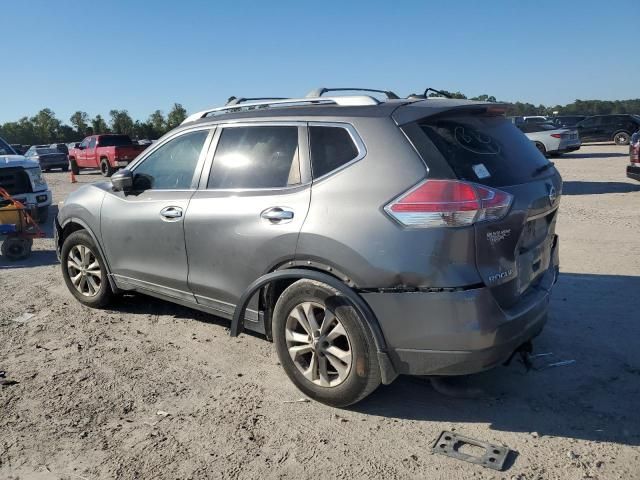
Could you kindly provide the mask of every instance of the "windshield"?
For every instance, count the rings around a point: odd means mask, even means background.
[[[531,141],[519,131],[515,125],[503,117],[451,117],[420,124],[421,129],[431,140],[447,161],[459,179],[466,180],[497,187],[525,183],[532,179],[532,172],[548,163],[544,156],[540,154]],[[539,124],[530,126],[540,127]]]
[[[15,155],[16,153],[9,144],[7,144],[1,137],[0,140],[0,155]]]
[[[123,146],[132,145],[132,141],[129,136],[125,135],[110,135],[106,136],[100,137],[99,142],[99,146],[103,147],[108,146]]]

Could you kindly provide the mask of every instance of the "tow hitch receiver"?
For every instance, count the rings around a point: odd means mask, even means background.
[[[510,451],[507,447],[495,445],[451,432],[443,431],[438,439],[432,448],[433,452],[449,456],[458,459],[500,471],[503,469],[506,459]],[[460,450],[465,444],[483,448],[486,452],[480,456],[476,456],[465,453]]]

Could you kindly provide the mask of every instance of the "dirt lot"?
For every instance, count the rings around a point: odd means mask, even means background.
[[[519,362],[459,381],[484,389],[484,394],[476,399],[452,398],[438,393],[422,378],[400,378],[350,410],[338,410],[312,402],[289,402],[303,397],[284,376],[271,343],[252,335],[230,340],[223,320],[140,295],[123,298],[114,310],[96,311],[80,306],[67,291],[61,278],[51,238],[36,241],[36,251],[29,261],[11,264],[0,258],[0,369],[19,384],[0,386],[0,478],[42,479],[155,478],[357,478],[634,479],[640,479],[640,303],[640,183],[625,179],[626,148],[599,144],[555,160],[565,180],[559,225],[562,274],[553,296],[550,323],[535,344],[536,352],[554,352],[538,361],[576,360],[573,364],[526,373]],[[504,473],[429,453],[431,445],[444,429],[508,446],[515,451]],[[73,188],[66,173],[47,174],[57,204]],[[81,174],[80,184],[100,179],[97,175]]]

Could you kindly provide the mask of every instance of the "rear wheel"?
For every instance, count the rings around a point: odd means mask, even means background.
[[[273,337],[279,359],[288,377],[300,390],[313,399],[332,406],[343,407],[358,402],[376,389],[381,381],[375,346],[370,331],[354,309],[338,292],[323,283],[307,280],[301,280],[294,283],[283,292],[276,304],[273,316]]]
[[[69,165],[65,165],[61,168],[63,172],[67,172],[69,169]]]
[[[630,142],[630,135],[626,132],[618,132],[614,135],[613,140],[616,145],[628,145]]]
[[[75,159],[71,159],[70,162],[70,164],[71,170],[74,175],[78,175],[79,173],[79,168]]]
[[[103,158],[101,161],[100,166],[101,174],[106,177],[110,177],[114,173],[115,169],[111,166],[108,160],[109,159]]]
[[[80,230],[69,235],[64,241],[61,252],[61,265],[64,280],[69,290],[77,300],[86,305],[95,308],[101,308],[109,304],[113,295],[108,280],[104,262],[95,243],[90,235],[85,230]]]
[[[535,145],[536,147],[540,152],[541,153],[546,156],[547,155],[546,148],[541,142],[535,142]]]
[[[12,261],[22,260],[30,256],[33,243],[33,240],[29,238],[22,238],[13,236],[5,239],[0,249],[3,256]]]

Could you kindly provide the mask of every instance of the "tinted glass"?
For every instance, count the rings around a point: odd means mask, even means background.
[[[108,136],[100,137],[99,144],[101,146],[121,146],[132,145],[132,141],[129,136],[125,135],[110,135]]]
[[[529,124],[521,126],[520,129],[525,133],[532,133],[551,130],[555,130],[559,128],[558,126],[552,123],[538,123],[536,124]]]
[[[585,127],[592,127],[600,124],[600,117],[590,117],[583,120],[580,124],[580,126]]]
[[[88,145],[88,149],[94,149],[96,145],[97,141],[98,140],[94,137],[92,138],[91,138]]]
[[[37,148],[34,153],[35,155],[36,151],[38,155],[53,154],[61,153],[56,149],[54,148]]]
[[[223,129],[214,157],[212,170],[209,178],[207,187],[211,189],[259,188],[280,188],[300,183],[300,170],[298,150],[298,127],[292,126],[262,126],[260,127],[236,127]]]
[[[16,153],[15,152],[5,141],[0,138],[0,154],[5,155],[13,155]]]
[[[134,171],[134,189],[139,191],[151,189],[157,190],[166,189],[190,189],[201,150],[208,134],[208,130],[202,130],[185,134],[171,140],[149,155]]]
[[[354,159],[358,156],[358,150],[350,134],[345,128],[339,127],[311,126],[309,129],[311,154],[313,175],[316,179],[340,167]]]
[[[471,181],[491,186],[502,186],[526,183],[533,178],[535,170],[549,162],[538,151],[530,140],[525,136],[507,119],[500,117],[454,117],[422,123],[420,128],[431,140],[447,161],[459,179]]]

